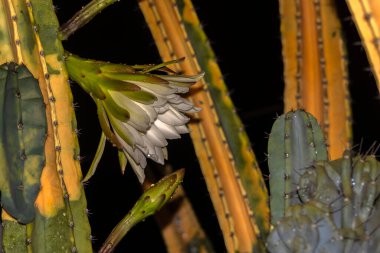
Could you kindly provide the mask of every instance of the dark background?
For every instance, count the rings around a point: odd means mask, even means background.
[[[275,117],[283,111],[282,96],[283,88],[281,46],[279,26],[279,13],[277,0],[254,1],[249,7],[242,1],[237,2],[208,0],[194,0],[193,2],[216,54],[232,98],[244,124],[252,145],[264,174],[268,174],[265,158],[266,146],[266,133],[269,133]],[[135,0],[122,0],[108,8],[64,43],[65,49],[80,56],[119,63],[133,64],[160,63],[161,61],[147,26]],[[125,175],[121,175],[118,165],[116,151],[107,144],[106,151],[95,175],[85,187],[87,196],[95,250],[99,248],[117,222],[126,214],[141,193],[141,188],[132,170],[128,167]],[[347,43],[354,123],[354,141],[356,145],[362,141],[362,150],[366,150],[374,141],[378,141],[380,136],[378,115],[380,110],[377,89],[372,75],[368,70],[369,66],[357,32],[343,0],[337,1]],[[169,145],[169,161],[175,170],[183,167],[187,169],[183,185],[206,232],[214,244],[216,252],[225,252],[223,241],[202,175],[197,162],[189,136],[185,134],[181,140],[171,141]],[[76,85],[72,85],[75,101],[78,105],[77,112],[78,125],[81,131],[79,138],[83,160],[82,165],[84,172],[88,169],[96,149],[100,132],[94,102]],[[115,252],[165,252],[165,247],[154,219],[150,217],[130,231]],[[61,23],[69,19],[72,15],[89,1],[79,0],[55,0],[58,17]]]

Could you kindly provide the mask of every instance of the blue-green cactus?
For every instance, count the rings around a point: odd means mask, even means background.
[[[297,185],[300,177],[307,168],[313,165],[315,161],[327,159],[327,152],[325,147],[323,134],[315,118],[310,114],[301,110],[288,113],[279,117],[274,124],[270,136],[268,146],[268,152],[269,156],[268,160],[270,172],[271,206],[271,221],[273,225],[279,218],[283,216],[286,208],[295,203],[301,203],[296,194],[297,192]]]
[[[380,174],[380,164],[373,155],[359,156],[353,156],[352,151],[346,150],[341,158],[333,161],[328,161],[317,156],[301,170],[295,170],[293,165],[288,177],[272,178],[282,172],[276,172],[277,167],[272,167],[283,161],[278,150],[277,151],[278,156],[270,157],[271,182],[273,186],[276,179],[286,189],[286,180],[290,177],[294,195],[292,197],[298,201],[289,201],[284,214],[280,213],[285,209],[275,210],[279,203],[273,202],[272,210],[276,215],[276,221],[271,223],[275,226],[268,238],[267,245],[270,252],[343,252],[347,253],[360,252],[380,252],[380,214],[378,197],[380,193],[380,186],[377,181]],[[298,134],[298,146],[302,148],[302,143],[310,143],[307,138],[302,132],[307,132],[310,127],[299,125],[297,132],[291,131],[289,133]],[[277,148],[281,148],[284,142],[278,143],[277,135],[271,135],[269,142],[271,151],[276,151],[273,145],[277,142]],[[286,125],[286,120],[288,113],[277,121],[272,129],[278,131],[278,127]],[[272,191],[271,198],[275,200],[283,198],[284,194],[279,189]],[[298,161],[291,164],[298,164],[302,161],[309,161],[309,153],[305,152],[297,157]],[[300,113],[307,116],[307,113],[297,111],[290,114],[293,118]],[[291,139],[295,136],[289,136],[285,139]]]

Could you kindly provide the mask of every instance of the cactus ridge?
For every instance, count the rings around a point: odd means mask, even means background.
[[[301,175],[318,160],[327,160],[327,153],[324,141],[323,133],[316,120],[311,114],[301,110],[295,110],[281,116],[274,123],[269,139],[268,148],[268,161],[270,173],[271,204],[272,214],[271,220],[273,225],[283,215],[287,207],[293,204],[301,203],[297,195],[297,186]]]
[[[4,64],[0,67],[0,97],[1,101],[0,110],[1,119],[0,147],[1,151],[0,176],[1,203],[3,207],[9,214],[20,222],[25,224],[31,222],[34,218],[34,203],[40,188],[40,176],[45,163],[44,148],[47,130],[47,125],[45,115],[45,108],[41,92],[39,88],[38,80],[34,78],[25,66],[12,63]]]

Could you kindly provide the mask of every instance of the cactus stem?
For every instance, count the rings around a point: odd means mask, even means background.
[[[79,29],[85,25],[90,21],[99,13],[104,9],[119,0],[92,0],[92,1],[80,10],[68,21],[60,27],[59,38],[59,39],[64,40],[68,39],[69,36]]]

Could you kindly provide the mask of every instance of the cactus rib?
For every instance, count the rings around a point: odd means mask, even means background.
[[[296,109],[305,109],[315,116],[321,124],[329,147],[329,154],[332,160],[339,157],[344,150],[350,147],[352,141],[351,124],[351,114],[348,85],[347,58],[342,39],[342,31],[335,4],[333,0],[319,0],[315,1],[301,0],[286,1],[282,0],[280,3],[282,40],[283,50],[285,85],[285,111]]]
[[[271,205],[272,214],[271,223],[274,224],[282,217],[289,206],[300,203],[300,201],[297,196],[297,186],[301,176],[308,168],[314,166],[315,161],[327,160],[327,151],[324,142],[324,138],[321,130],[314,117],[310,114],[301,110],[289,112],[277,118],[272,128],[268,143],[268,162],[270,173]]]
[[[250,251],[255,247],[261,248],[259,236],[264,238],[268,227],[267,218],[268,210],[266,206],[266,189],[259,170],[256,165],[255,158],[240,123],[235,115],[225,112],[234,111],[232,103],[226,92],[224,84],[220,78],[221,74],[203,31],[199,27],[199,22],[190,1],[140,1],[140,6],[158,46],[161,55],[164,60],[169,60],[175,57],[186,57],[185,61],[181,64],[181,68],[187,73],[197,73],[202,68],[206,73],[206,79],[210,82],[206,89],[206,83],[202,81],[202,86],[195,87],[192,98],[195,102],[200,104],[203,109],[198,115],[200,123],[190,123],[191,134],[202,169],[218,218],[229,251],[239,250],[244,251]],[[216,113],[226,114],[226,119],[218,118]],[[252,180],[247,184],[239,177]],[[235,155],[243,151],[244,155],[239,157]],[[225,131],[234,136],[226,137]],[[209,88],[215,89],[212,95]],[[224,110],[216,112],[217,107]],[[201,60],[202,55],[207,58]],[[231,153],[232,146],[235,151]],[[237,165],[237,161],[243,162]],[[252,186],[256,190],[250,190]],[[190,44],[194,44],[195,48]]]

